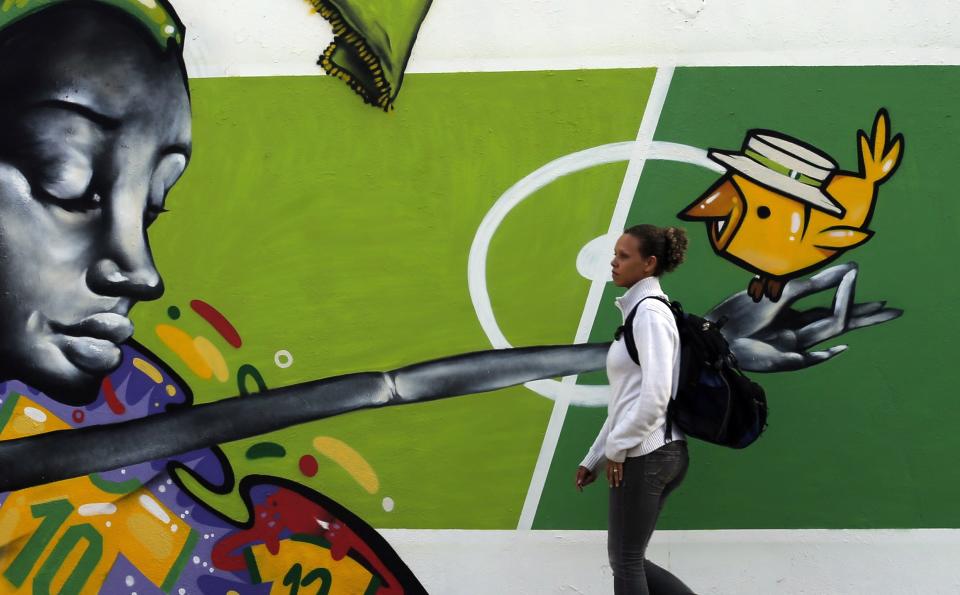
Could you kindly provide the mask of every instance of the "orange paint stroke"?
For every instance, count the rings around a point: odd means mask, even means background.
[[[202,379],[207,380],[213,376],[213,371],[202,355],[198,351],[191,336],[179,328],[164,324],[158,324],[155,329],[158,338],[182,360],[191,370],[195,374]]]
[[[364,457],[346,443],[334,438],[321,436],[313,439],[313,446],[318,452],[344,468],[359,485],[370,494],[376,493],[379,489],[379,479],[376,473]]]
[[[163,382],[163,377],[160,371],[154,366],[141,358],[135,357],[132,361],[133,366],[149,377],[154,383],[159,384]]]
[[[193,339],[194,346],[212,370],[215,378],[221,382],[226,382],[229,377],[229,370],[223,355],[217,347],[205,337],[198,336]]]

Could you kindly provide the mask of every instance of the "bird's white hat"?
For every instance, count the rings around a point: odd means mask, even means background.
[[[741,152],[712,149],[708,151],[709,158],[756,182],[809,204],[813,207],[837,216],[842,216],[845,210],[840,204],[825,192],[825,187],[839,166],[829,156],[790,137],[773,131],[752,131],[747,134]]]

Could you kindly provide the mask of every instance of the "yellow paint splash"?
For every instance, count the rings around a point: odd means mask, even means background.
[[[158,324],[155,329],[158,338],[182,360],[191,370],[195,374],[202,379],[207,380],[213,376],[213,370],[195,346],[194,339],[188,334],[179,328],[165,324]]]
[[[226,382],[229,378],[229,371],[224,357],[218,348],[206,338],[202,336],[198,336],[194,338],[194,346],[204,359],[212,370],[215,378],[221,382]]]
[[[355,450],[344,442],[334,438],[321,436],[313,439],[313,446],[318,452],[344,468],[361,487],[370,494],[376,493],[379,489],[379,479],[376,473],[366,459]]]
[[[133,366],[149,377],[154,383],[159,384],[163,382],[163,377],[160,371],[153,365],[141,358],[135,357],[132,361]]]

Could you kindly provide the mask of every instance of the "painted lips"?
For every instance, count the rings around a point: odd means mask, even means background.
[[[74,324],[66,325],[51,322],[51,329],[63,336],[62,351],[79,368],[92,373],[105,373],[115,368],[120,363],[121,353],[118,345],[132,337],[134,328],[130,319],[120,314],[100,313],[89,316]]]

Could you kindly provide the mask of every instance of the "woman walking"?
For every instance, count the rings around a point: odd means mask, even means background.
[[[663,300],[650,298],[666,298],[660,286],[660,276],[675,269],[683,262],[687,245],[686,232],[674,227],[661,228],[651,225],[639,225],[627,229],[617,241],[611,266],[614,284],[630,289],[616,302],[625,320],[636,307],[633,323],[639,366],[630,356],[623,335],[612,344],[607,355],[606,366],[612,394],[605,423],[576,473],[576,485],[579,489],[595,480],[603,466],[610,487],[609,508],[608,551],[616,595],[683,594],[692,592],[678,578],[645,558],[646,549],[667,496],[683,481],[689,462],[685,436],[674,425],[667,437],[666,415],[670,399],[676,395],[680,360],[680,341],[673,314]]]

